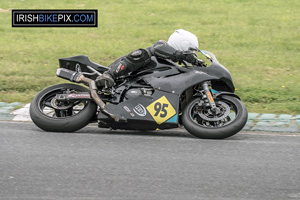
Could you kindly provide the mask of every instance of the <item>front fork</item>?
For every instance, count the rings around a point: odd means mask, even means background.
[[[212,112],[216,113],[217,112],[217,108],[214,100],[212,96],[211,91],[210,91],[208,82],[203,82],[202,85],[203,91],[204,89],[205,95],[203,97],[205,98],[207,103],[210,105]]]

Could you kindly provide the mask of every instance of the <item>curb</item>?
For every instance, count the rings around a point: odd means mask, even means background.
[[[247,123],[243,129],[245,131],[258,131],[279,132],[300,133],[300,115],[279,114],[281,115],[262,113],[264,114],[258,113],[248,113],[248,119]],[[9,121],[7,120],[26,122],[32,122],[29,114],[29,110],[30,104],[23,105],[17,102],[11,103],[0,102],[0,121]],[[22,107],[18,109],[18,107]]]
[[[23,107],[21,103],[17,102],[11,103],[0,102],[0,120],[13,120],[13,119],[15,116],[12,112],[18,108],[19,107]]]
[[[248,116],[248,120],[246,125],[243,129],[243,130],[250,131],[258,131],[279,132],[285,132],[296,133],[300,133],[300,115],[296,115],[282,114],[278,115],[274,114],[263,113],[265,114],[255,113],[249,113]]]
[[[18,102],[10,103],[0,102],[0,121],[8,121],[12,120],[15,121],[32,122],[32,121],[29,114],[29,110],[30,104],[27,104],[25,105]]]
[[[30,104],[26,104],[23,108],[18,109],[11,112],[14,116],[15,117],[11,120],[16,121],[31,122],[32,122],[31,118],[30,117],[29,110]]]

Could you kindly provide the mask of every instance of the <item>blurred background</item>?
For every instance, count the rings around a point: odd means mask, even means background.
[[[127,54],[134,49],[151,47],[158,39],[167,40],[174,30],[181,28],[189,31],[198,36],[199,48],[213,52],[221,63],[231,72],[236,88],[236,93],[241,97],[249,112],[300,114],[300,22],[299,18],[300,0],[262,0],[258,1],[248,0],[216,0],[212,1],[194,0],[189,1],[175,0],[98,0],[75,1],[45,0],[10,0],[12,1],[0,1],[0,102],[16,102],[29,103],[38,91],[53,84],[64,82],[64,80],[57,78],[55,74],[58,67],[58,58],[79,55],[88,55],[91,61],[107,66],[119,57]],[[12,28],[12,22],[11,9],[98,9],[98,28]]]

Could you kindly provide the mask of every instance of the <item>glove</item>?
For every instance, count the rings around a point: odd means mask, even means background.
[[[184,51],[183,54],[184,56],[185,54],[185,59],[183,60],[187,61],[187,62],[192,64],[195,65],[197,61],[197,57],[195,56],[198,56],[194,53],[188,51]]]
[[[200,59],[196,59],[195,64],[193,65],[200,66],[206,67],[205,62],[204,61]]]
[[[198,62],[197,55],[191,51],[176,51],[175,53],[175,57],[177,61],[183,61],[183,60],[188,62],[192,64],[192,65],[196,65]]]

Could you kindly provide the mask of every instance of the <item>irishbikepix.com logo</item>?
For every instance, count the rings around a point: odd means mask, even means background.
[[[12,27],[97,27],[97,10],[12,10]]]

